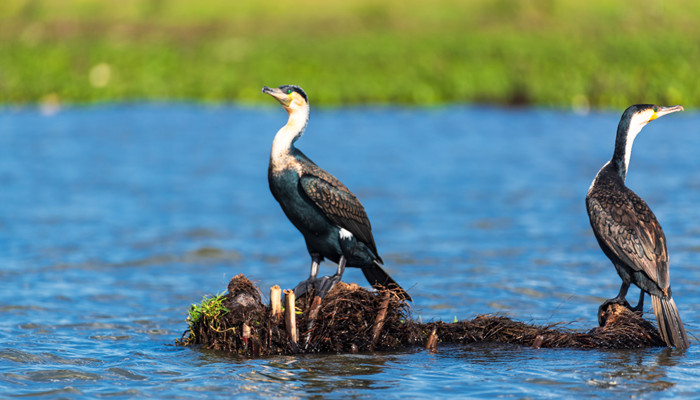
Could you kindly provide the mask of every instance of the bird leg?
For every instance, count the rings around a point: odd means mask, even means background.
[[[640,290],[640,297],[638,303],[635,307],[631,307],[630,310],[641,314],[643,313],[643,307],[644,297],[645,293],[644,290]]]
[[[294,293],[296,298],[298,298],[307,293],[313,288],[315,287],[315,283],[318,279],[317,278],[320,263],[323,258],[318,254],[311,254],[312,260],[310,275],[308,279],[299,283],[294,289]]]
[[[632,308],[626,300],[625,298],[630,285],[631,284],[623,281],[618,295],[614,298],[606,300],[598,309],[598,318],[600,326],[604,325],[603,313],[607,306],[611,304],[619,304],[624,306],[631,310]]]
[[[345,256],[341,256],[339,261],[337,270],[335,274],[331,276],[327,276],[317,279],[315,285],[314,285],[317,291],[317,295],[323,298],[333,287],[337,283],[342,279],[347,261]]]
[[[312,263],[311,267],[309,280],[315,280],[317,277],[319,269],[320,261],[320,256],[314,256],[316,257],[312,257]]]

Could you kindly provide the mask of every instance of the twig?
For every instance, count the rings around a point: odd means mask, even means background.
[[[372,351],[376,345],[378,341],[384,324],[389,303],[390,299],[390,294],[387,290],[384,295],[384,298],[380,306],[380,308],[373,327],[372,340]]]
[[[535,349],[537,349],[541,348],[542,344],[543,344],[544,338],[542,335],[537,335],[531,347]]]
[[[251,335],[251,330],[249,326],[245,323],[244,323],[242,327],[242,340],[244,345],[247,346],[249,339]]]
[[[304,346],[307,348],[311,338],[311,336],[314,326],[315,321],[317,318],[321,308],[321,302],[322,300],[320,296],[315,296],[309,311],[309,322],[307,326],[307,333],[306,333]]]
[[[437,343],[438,341],[437,330],[434,328],[432,332],[427,339],[426,342],[425,348],[429,351],[433,353],[437,353]]]

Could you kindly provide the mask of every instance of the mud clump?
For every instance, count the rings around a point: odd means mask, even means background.
[[[507,343],[538,348],[618,349],[666,346],[655,327],[639,315],[619,305],[611,304],[602,313],[604,325],[583,333],[564,328],[559,324],[545,326],[531,325],[501,316],[481,315],[471,320],[451,323],[439,322],[420,323],[412,319],[409,305],[390,290],[367,290],[354,284],[338,283],[322,300],[311,293],[295,300],[293,309],[275,310],[273,306],[262,303],[262,292],[241,274],[230,280],[227,294],[204,300],[200,306],[193,305],[188,318],[189,328],[178,342],[184,345],[197,345],[210,349],[223,350],[251,357],[282,354],[323,353],[348,353],[403,350],[418,347],[426,347],[432,351],[438,351],[440,344],[465,344],[485,342]]]

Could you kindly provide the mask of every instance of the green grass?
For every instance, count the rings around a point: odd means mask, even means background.
[[[210,325],[210,328],[214,330],[219,330],[218,323],[217,325],[218,318],[228,313],[229,311],[222,303],[224,299],[224,292],[211,297],[204,296],[200,304],[192,304],[186,319],[190,333],[184,341],[179,341],[177,342],[186,345],[192,343],[196,337],[195,327],[202,321],[207,321],[218,326]]]
[[[292,83],[302,85],[315,105],[390,103],[427,105],[470,102],[504,104],[522,103],[561,107],[623,107],[636,102],[700,106],[700,27],[695,16],[700,15],[700,3],[688,0],[635,2],[595,0],[504,0],[372,1],[368,0],[269,2],[250,0],[149,0],[104,1],[100,0],[6,0],[0,3],[0,103],[34,103],[52,99],[62,102],[153,100],[182,100],[263,102],[260,87]]]
[[[204,296],[200,305],[194,304],[191,305],[187,319],[192,324],[197,323],[203,318],[207,318],[211,320],[215,320],[220,316],[224,315],[230,311],[222,304],[224,297],[224,293],[222,293],[212,297]]]

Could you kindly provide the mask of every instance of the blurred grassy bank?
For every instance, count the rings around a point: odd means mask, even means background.
[[[314,104],[396,103],[425,105],[452,102],[466,103],[531,104],[564,107],[624,107],[637,101],[700,106],[700,2],[692,1],[520,0],[350,0],[338,1],[316,0],[277,1],[239,0],[3,0],[0,4],[0,103],[123,101],[128,100],[187,100],[261,102],[260,87],[294,83],[304,86]]]

